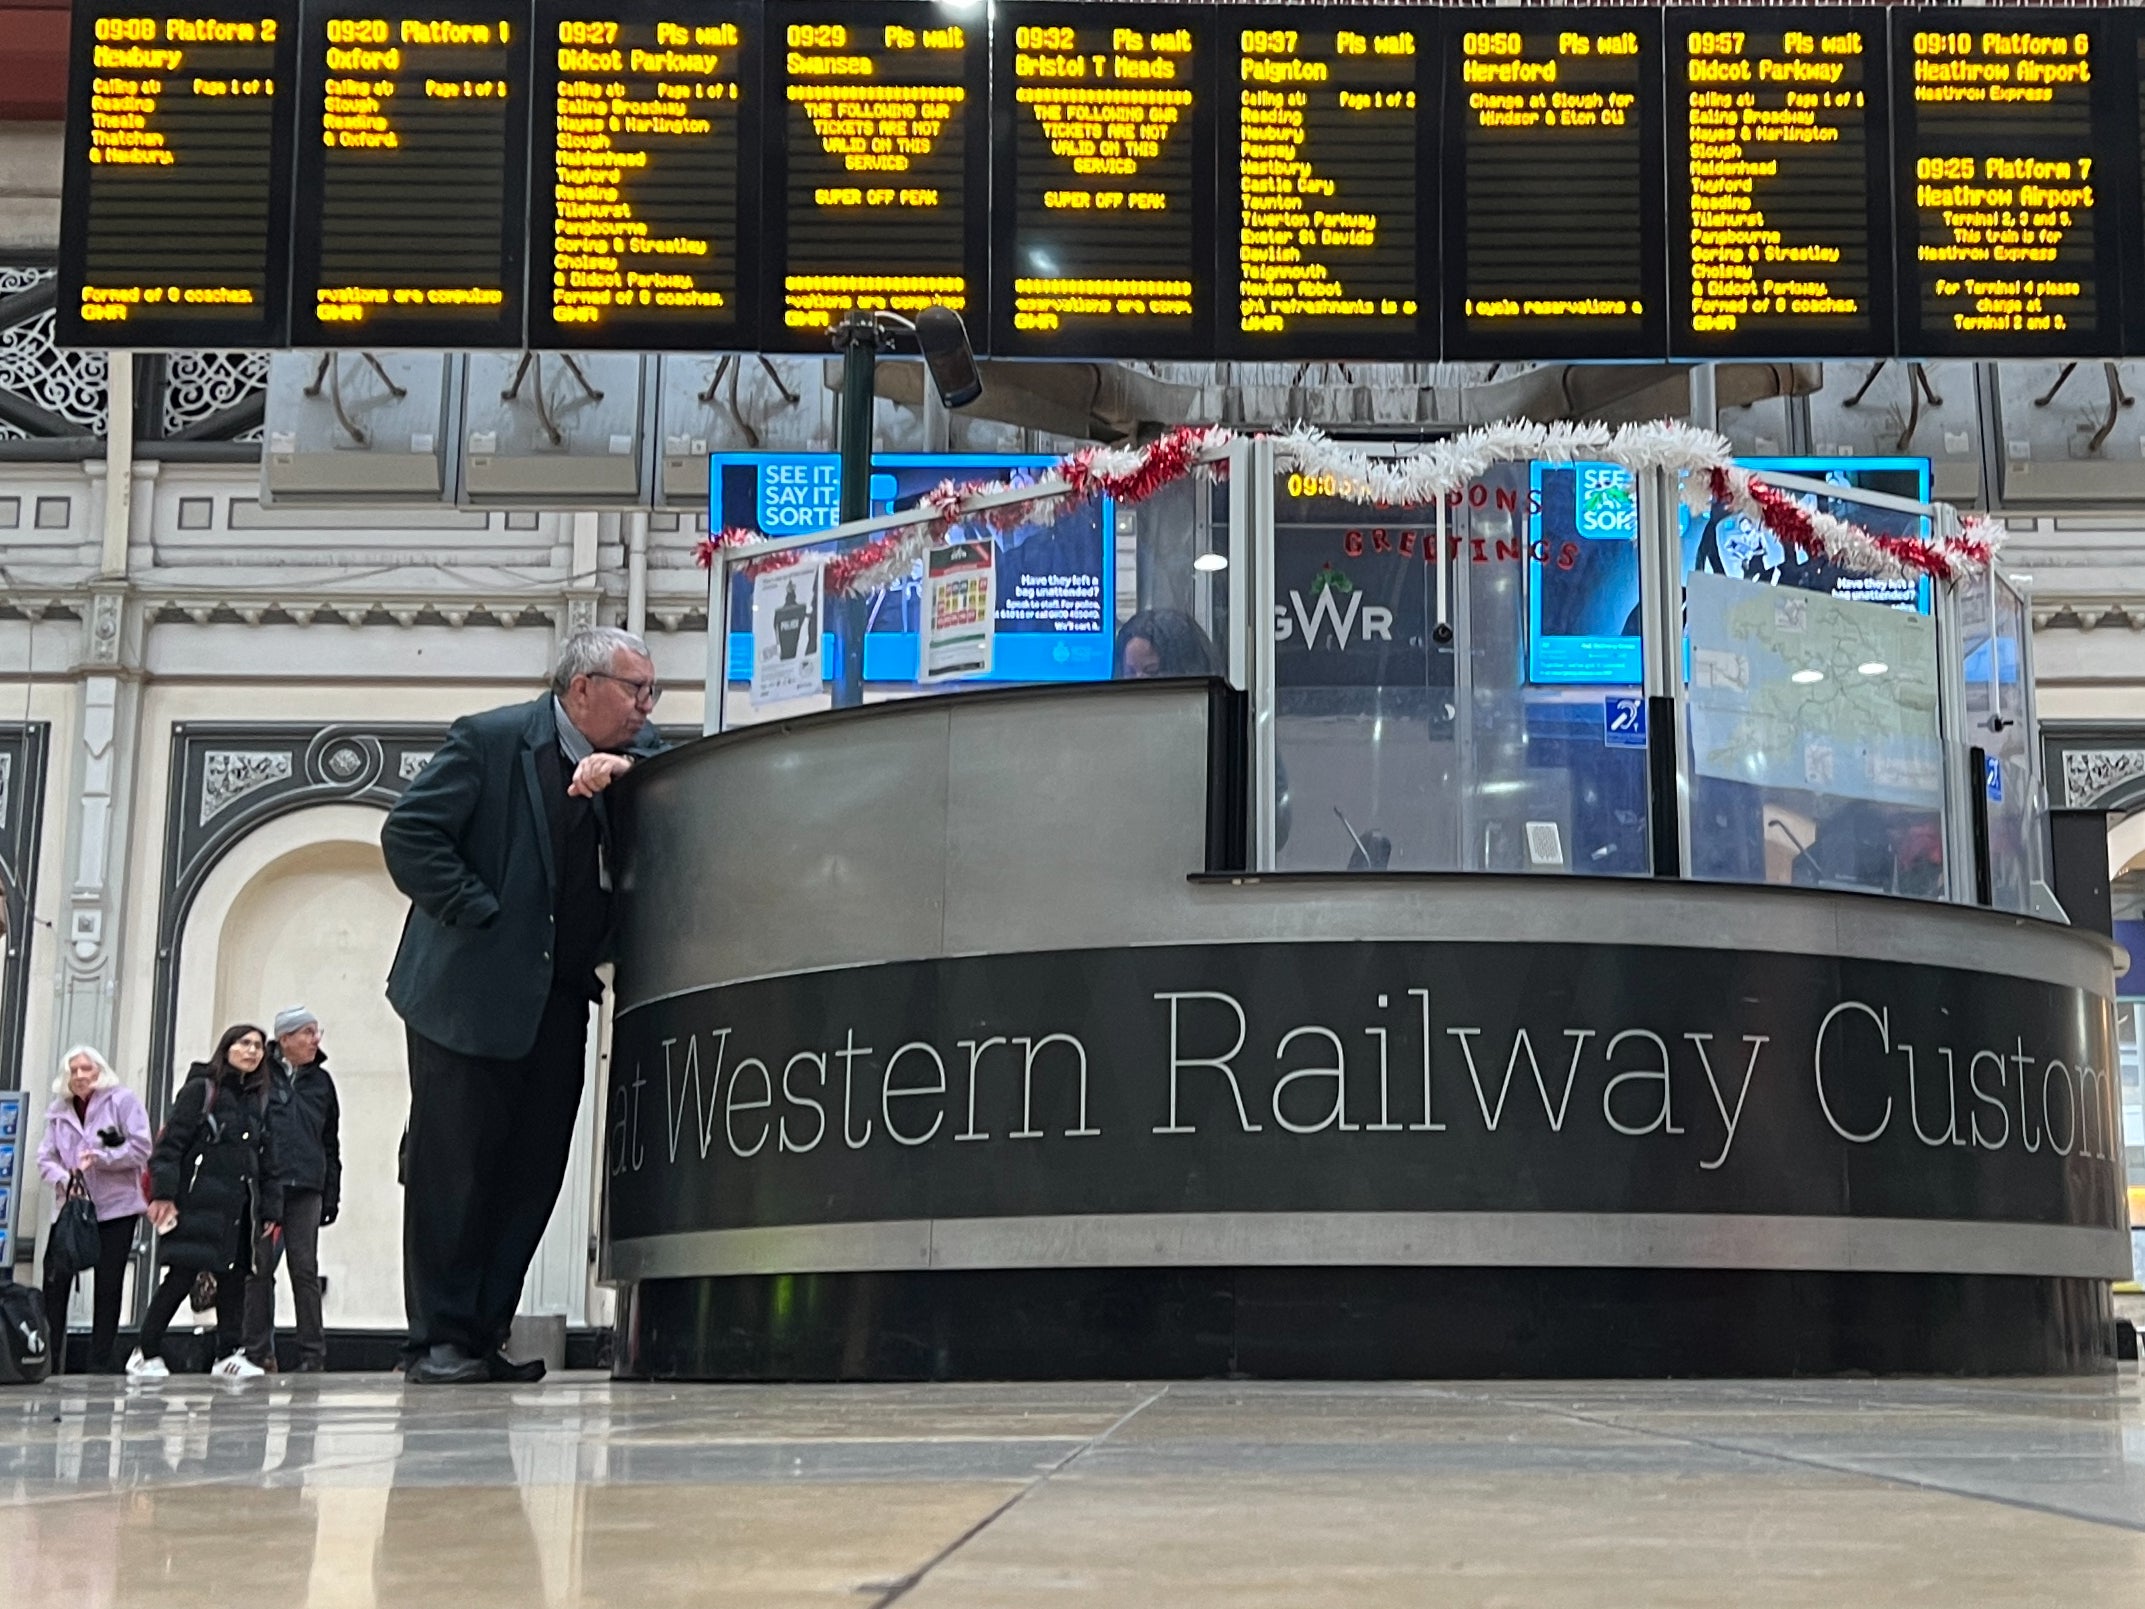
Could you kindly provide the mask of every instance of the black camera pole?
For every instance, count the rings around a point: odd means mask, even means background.
[[[874,424],[876,358],[899,331],[913,335],[942,402],[950,409],[964,406],[982,395],[983,383],[961,319],[949,309],[930,305],[913,322],[902,315],[861,310],[850,312],[832,329],[833,342],[843,353],[843,375],[837,429],[840,476],[839,521],[844,524],[869,517]],[[847,708],[862,704],[864,641],[871,600],[862,596],[826,600],[831,626],[840,636],[843,650],[832,677],[832,707]]]
[[[843,377],[837,424],[839,463],[839,519],[843,524],[868,517],[874,426],[876,357],[886,334],[875,314],[860,310],[847,315],[832,332],[843,356]],[[831,670],[833,708],[849,708],[862,704],[864,637],[869,615],[869,598],[847,596],[825,600],[830,623],[841,642],[840,661]]]

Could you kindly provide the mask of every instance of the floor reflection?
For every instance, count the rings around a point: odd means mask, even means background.
[[[9,1541],[0,1551],[0,1605],[30,1609],[796,1609],[900,1600],[901,1609],[997,1609],[1009,1605],[1417,1605],[1431,1580],[1440,1604],[1730,1603],[2046,1604],[2054,1580],[2078,1601],[2136,1601],[2145,1573],[2145,1413],[2133,1377],[2115,1381],[1498,1384],[1066,1384],[880,1388],[627,1386],[571,1378],[534,1389],[408,1392],[392,1377],[237,1389],[187,1381],[149,1389],[74,1383],[0,1395],[0,1473]]]

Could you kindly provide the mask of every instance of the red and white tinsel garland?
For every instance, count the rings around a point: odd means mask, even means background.
[[[1610,427],[1588,423],[1508,421],[1470,430],[1398,457],[1376,456],[1336,442],[1303,424],[1271,437],[1278,459],[1347,498],[1384,508],[1418,508],[1464,496],[1468,486],[1497,464],[1526,461],[1610,463],[1634,472],[1662,470],[1680,474],[1684,501],[1696,510],[1715,500],[1754,520],[1791,549],[1861,573],[1888,578],[1931,576],[1946,582],[1987,571],[2004,534],[2000,523],[1970,517],[1955,535],[1922,537],[1874,531],[1815,509],[1736,464],[1727,438],[1674,420]],[[1003,531],[1048,520],[1102,496],[1134,505],[1201,467],[1222,475],[1227,462],[1214,456],[1237,438],[1223,426],[1175,428],[1143,449],[1092,447],[1064,456],[1039,479],[1064,483],[1065,491],[978,509],[977,501],[1014,489],[1009,481],[942,483],[919,500],[935,517],[887,533],[826,560],[826,589],[833,595],[871,595],[908,579],[926,551],[963,526]],[[697,543],[695,560],[706,569],[718,551],[763,542],[762,533],[738,527]],[[748,574],[803,561],[783,553],[743,566]]]

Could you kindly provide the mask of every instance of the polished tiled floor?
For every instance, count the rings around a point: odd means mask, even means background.
[[[2136,1377],[2100,1382],[1848,1382],[1494,1385],[1110,1384],[836,1387],[646,1386],[569,1376],[538,1387],[410,1391],[388,1376],[221,1387],[196,1378],[147,1389],[72,1380],[0,1397],[0,1604],[75,1609],[310,1609],[901,1605],[908,1609],[1002,1606],[1764,1605],[1769,1606],[2145,1605],[2145,1414]]]

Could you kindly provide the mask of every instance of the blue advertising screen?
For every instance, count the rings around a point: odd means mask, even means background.
[[[1530,464],[1529,622],[1528,679],[1535,684],[1634,685],[1642,680],[1636,498],[1630,472],[1606,463],[1536,464]],[[1930,583],[1878,579],[1846,573],[1820,560],[1800,560],[1755,522],[1727,510],[1681,510],[1681,573],[1703,570],[1927,613],[1931,606]],[[1928,460],[1909,457],[1782,457],[1738,459],[1741,466],[1926,502],[1930,483]],[[1842,500],[1827,509],[1871,528],[1918,532],[1925,523],[1912,514]]]
[[[1111,676],[1115,546],[1114,503],[1105,497],[1048,520],[996,533],[978,525],[969,535],[996,543],[996,637],[992,669],[976,680],[1019,683],[1106,680]],[[749,527],[775,538],[828,529],[839,523],[839,459],[832,453],[740,453],[710,455],[710,530]],[[869,493],[873,515],[905,510],[942,482],[1039,480],[1057,461],[1047,456],[960,454],[882,454],[875,457]],[[865,635],[864,676],[866,683],[914,681],[919,657],[919,585],[912,580],[873,599]],[[750,679],[750,588],[733,586],[730,596],[729,676]],[[830,627],[829,663],[838,662],[840,632]]]

